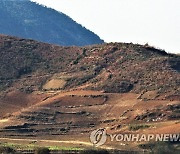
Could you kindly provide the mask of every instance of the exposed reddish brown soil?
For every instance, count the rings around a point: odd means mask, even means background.
[[[109,133],[144,133],[180,133],[179,123],[180,113],[180,77],[178,64],[180,59],[178,55],[172,55],[168,54],[164,51],[147,46],[121,43],[113,43],[94,46],[82,47],[61,47],[42,43],[34,41],[0,35],[0,86],[0,137],[15,138],[33,138],[65,140],[74,140],[78,139],[83,141],[88,139],[91,131],[100,128],[106,128]],[[129,129],[131,125],[140,125],[149,125],[150,127],[133,131]],[[59,88],[54,83],[59,83]]]

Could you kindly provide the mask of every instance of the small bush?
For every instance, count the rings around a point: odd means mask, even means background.
[[[0,147],[0,154],[15,154],[16,152],[13,148],[7,147]]]
[[[104,91],[108,93],[108,92],[113,93],[126,93],[132,90],[133,88],[133,84],[132,84],[128,81],[120,81],[116,80],[114,81],[110,81],[109,83],[105,84],[103,88],[104,88]]]
[[[157,143],[153,143],[143,144],[139,145],[140,148],[145,149],[151,151],[148,153],[153,154],[179,154],[180,152],[177,148],[174,147],[171,143],[165,142],[155,142]]]
[[[88,150],[84,150],[79,153],[81,154],[108,154],[110,153],[106,150],[95,150],[92,149]]]
[[[42,148],[44,147],[35,149],[35,154],[50,154],[50,150],[47,148]]]

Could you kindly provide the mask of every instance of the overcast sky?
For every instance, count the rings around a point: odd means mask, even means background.
[[[180,0],[32,0],[39,3],[55,9],[62,12],[66,14],[79,23],[97,34],[103,39],[107,42],[130,42],[143,44],[148,43],[154,46],[159,48],[164,49],[169,52],[180,53]]]

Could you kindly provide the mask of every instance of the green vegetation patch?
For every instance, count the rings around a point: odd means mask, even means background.
[[[43,147],[45,146],[40,146],[33,144],[20,144],[14,143],[7,142],[3,143],[0,143],[0,147],[13,149],[18,150],[16,149],[27,150],[33,150],[37,151],[39,148],[40,150],[44,148],[51,150],[49,151],[55,151],[62,150],[67,151],[65,150],[69,151],[73,150],[76,151],[80,151],[84,149],[82,148],[75,147],[71,147],[55,146],[47,146]]]
[[[130,131],[136,131],[140,129],[145,129],[150,127],[150,125],[142,124],[133,124],[135,125],[130,125],[129,128]]]

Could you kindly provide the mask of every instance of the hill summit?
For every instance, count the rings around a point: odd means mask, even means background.
[[[123,93],[131,91],[138,93],[143,91],[156,90],[162,93],[169,92],[176,94],[180,92],[179,86],[180,75],[179,77],[180,67],[180,57],[177,55],[169,54],[162,50],[156,49],[148,45],[141,45],[129,43],[111,43],[93,46],[79,47],[65,47],[47,44],[31,40],[21,39],[19,38],[1,35],[0,38],[0,63],[1,67],[0,72],[1,89],[5,89],[16,80],[16,85],[19,90],[30,88],[32,91],[41,89],[42,90],[68,90],[72,88],[80,88],[82,85],[82,89],[101,90],[112,93]],[[52,79],[62,79],[64,86],[45,88],[43,84]],[[24,83],[24,78],[27,82],[25,87]],[[40,82],[38,78],[41,78]]]
[[[10,35],[16,36],[24,38],[28,38],[44,42],[55,44],[64,45],[64,46],[75,45],[79,46],[95,44],[104,43],[97,35],[83,27],[79,24],[74,21],[69,17],[62,13],[46,7],[27,0],[0,0],[0,33]]]

